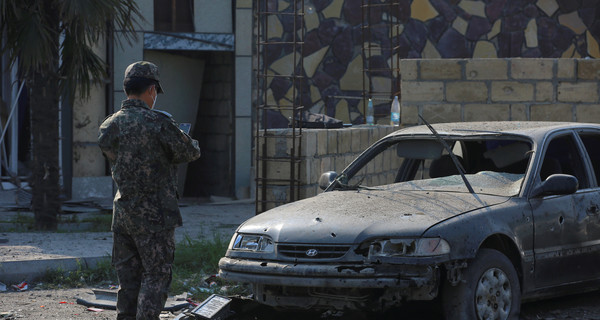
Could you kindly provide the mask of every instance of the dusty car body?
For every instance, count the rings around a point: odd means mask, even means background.
[[[229,248],[219,264],[221,276],[230,280],[251,283],[256,301],[270,306],[312,309],[358,309],[383,310],[413,300],[432,300],[440,297],[446,319],[517,319],[522,300],[551,296],[591,287],[600,276],[600,192],[600,126],[592,124],[547,122],[439,123],[432,128],[417,126],[399,130],[379,140],[359,156],[341,173],[327,172],[321,178],[325,192],[317,196],[275,208],[250,219],[241,225],[233,236]]]

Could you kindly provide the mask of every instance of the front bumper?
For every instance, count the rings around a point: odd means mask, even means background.
[[[220,275],[224,279],[240,282],[251,283],[255,300],[260,303],[281,308],[297,308],[309,310],[328,309],[346,310],[350,309],[381,310],[398,305],[407,300],[432,300],[437,296],[440,277],[440,269],[436,263],[422,265],[402,264],[358,264],[326,263],[319,264],[303,262],[278,262],[272,261],[240,259],[225,257],[219,261]]]
[[[283,262],[250,260],[225,257],[219,261],[220,276],[228,280],[255,284],[281,286],[315,287],[360,288],[413,288],[436,287],[439,273],[437,265],[409,265],[371,264],[367,265],[359,264],[318,264]]]

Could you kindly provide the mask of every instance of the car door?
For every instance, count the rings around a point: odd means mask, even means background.
[[[539,288],[580,281],[588,279],[597,273],[598,265],[592,264],[595,257],[589,250],[596,244],[590,243],[592,239],[587,231],[589,222],[586,211],[587,207],[599,200],[597,190],[590,187],[589,171],[583,156],[583,148],[572,132],[568,131],[551,137],[543,151],[543,160],[537,170],[536,182],[540,183],[553,174],[567,174],[575,176],[579,182],[579,189],[575,194],[567,195],[553,195],[529,199],[533,214],[534,226],[535,285]]]
[[[585,130],[578,133],[584,147],[584,155],[586,155],[590,165],[591,177],[591,184],[590,191],[587,195],[585,201],[578,203],[580,212],[586,212],[581,216],[582,220],[582,224],[585,228],[585,232],[588,238],[587,247],[590,257],[591,265],[594,270],[593,278],[600,278],[600,248],[600,158],[600,131]]]

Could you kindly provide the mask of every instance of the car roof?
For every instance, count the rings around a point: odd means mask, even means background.
[[[561,129],[590,128],[600,129],[600,124],[569,122],[550,122],[528,121],[492,121],[490,122],[466,122],[444,123],[432,124],[433,128],[441,135],[446,136],[471,136],[494,135],[502,134],[519,135],[534,138],[539,138],[550,132]],[[431,132],[426,125],[420,125],[409,127],[393,132],[390,136],[407,135],[431,135]]]

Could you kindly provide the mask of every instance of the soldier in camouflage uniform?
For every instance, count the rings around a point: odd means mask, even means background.
[[[100,126],[98,142],[104,156],[108,159],[117,190],[114,200],[112,229],[114,236],[112,260],[118,275],[120,286],[117,303],[117,319],[158,319],[166,300],[171,280],[175,246],[174,229],[182,224],[178,201],[176,164],[197,160],[200,156],[199,143],[180,130],[174,120],[164,113],[152,110],[158,93],[162,93],[157,66],[149,62],[141,61],[132,64],[125,70],[124,87],[127,97],[123,102],[119,111],[109,116]]]

